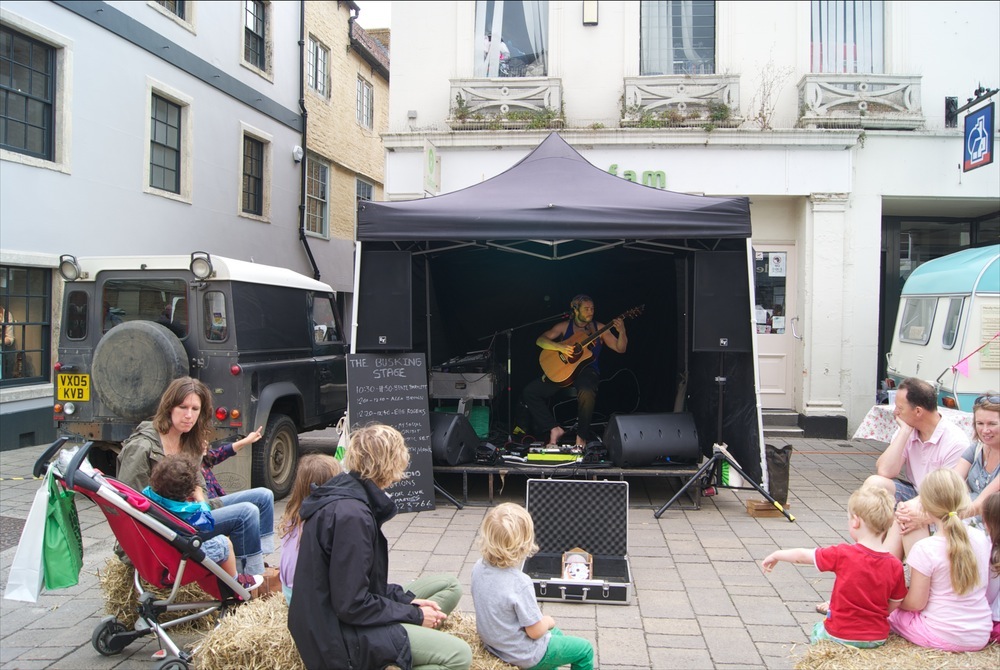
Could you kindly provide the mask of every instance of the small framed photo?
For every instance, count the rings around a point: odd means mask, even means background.
[[[593,562],[592,555],[578,547],[576,547],[563,554],[562,565],[563,565],[562,578],[571,581],[584,581],[593,579]]]

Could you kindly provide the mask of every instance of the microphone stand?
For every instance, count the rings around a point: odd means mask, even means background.
[[[570,314],[566,312],[561,312],[550,316],[525,323],[505,329],[497,331],[487,336],[478,339],[481,341],[491,339],[491,347],[496,336],[500,334],[506,334],[507,342],[507,364],[506,368],[507,380],[507,422],[508,430],[507,443],[513,442],[512,397],[512,335],[514,331],[530,326],[559,319],[568,319]]]

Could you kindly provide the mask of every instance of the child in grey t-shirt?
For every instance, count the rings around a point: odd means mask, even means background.
[[[490,509],[480,528],[482,557],[475,565],[472,574],[472,590],[478,634],[489,651],[504,661],[522,668],[555,668],[569,664],[573,670],[593,670],[593,647],[587,639],[562,635],[551,616],[543,615],[535,599],[533,586],[530,579],[519,567],[525,558],[536,551],[532,518],[523,507],[508,502]]]

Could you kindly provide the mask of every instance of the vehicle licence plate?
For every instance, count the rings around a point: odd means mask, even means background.
[[[69,401],[84,402],[90,400],[90,374],[60,373],[57,378],[57,399],[61,401]]]

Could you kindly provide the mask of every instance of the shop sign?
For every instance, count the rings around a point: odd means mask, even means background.
[[[994,143],[995,103],[991,103],[967,114],[965,118],[963,171],[967,172],[993,162]]]
[[[608,170],[610,174],[621,177],[629,181],[660,189],[666,189],[666,176],[664,171],[660,170],[655,171],[651,170],[642,171],[640,181],[638,172],[633,170],[624,170],[620,176],[618,172],[619,168],[619,164],[612,164]]]

